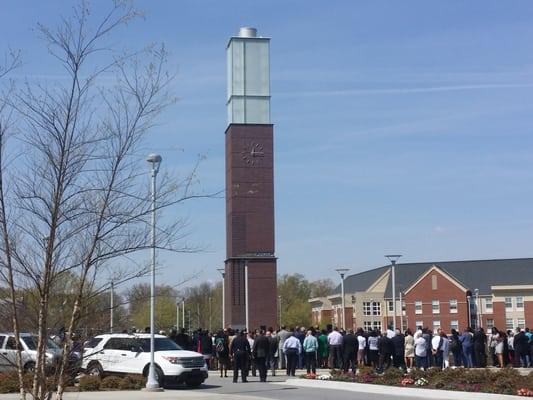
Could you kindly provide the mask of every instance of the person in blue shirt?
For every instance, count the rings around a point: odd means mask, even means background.
[[[464,329],[463,334],[459,338],[462,348],[463,365],[467,368],[473,368],[473,335],[470,327]]]
[[[311,373],[316,374],[316,364],[318,345],[318,341],[316,337],[312,335],[312,331],[308,330],[305,338],[303,342],[303,350],[305,357],[305,363],[307,371],[307,375]]]

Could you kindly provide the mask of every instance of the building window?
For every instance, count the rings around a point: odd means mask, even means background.
[[[432,275],[432,290],[436,290],[438,289],[437,280],[437,275]]]
[[[523,310],[524,306],[524,300],[522,296],[517,296],[516,299],[516,309],[519,310]]]
[[[449,303],[450,313],[457,313],[457,299],[450,299]]]
[[[513,308],[512,299],[511,297],[505,297],[505,307],[507,311],[512,311]]]
[[[442,328],[441,327],[441,323],[440,320],[434,320],[433,323],[433,331],[436,335],[438,329]]]
[[[394,312],[394,306],[393,301],[388,301],[388,311],[390,312]]]
[[[487,318],[486,323],[487,330],[491,330],[494,326],[494,319],[488,319]]]
[[[415,324],[415,329],[419,329],[420,327],[420,330],[423,326],[423,321],[416,321]]]
[[[440,304],[439,300],[433,300],[432,303],[432,313],[435,314],[436,314],[440,313]]]
[[[363,315],[367,316],[371,315],[371,303],[369,302],[363,302]]]
[[[372,322],[370,321],[364,321],[363,326],[364,330],[367,331],[371,331],[372,329]]]
[[[415,304],[415,314],[422,314],[422,301],[415,301],[414,306]]]
[[[523,318],[518,318],[517,321],[517,327],[522,328],[522,329],[525,328],[525,319]]]
[[[493,313],[493,302],[492,297],[485,299],[485,312]]]
[[[374,329],[377,330],[381,330],[382,328],[382,326],[381,321],[374,321]]]
[[[450,325],[450,329],[455,329],[457,331],[459,328],[458,320],[451,320]]]
[[[507,330],[511,330],[514,329],[513,319],[511,318],[507,318],[506,321],[506,328]]]
[[[373,315],[378,316],[382,315],[381,314],[381,302],[373,302],[372,305],[372,309]]]

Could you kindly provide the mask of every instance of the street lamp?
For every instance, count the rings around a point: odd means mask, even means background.
[[[385,256],[391,263],[392,286],[393,308],[393,329],[395,332],[396,328],[396,292],[395,273],[395,269],[396,263],[401,256],[402,255],[387,255]]]
[[[218,268],[217,270],[219,271],[222,277],[222,328],[223,330],[226,326],[225,321],[225,268]]]
[[[342,303],[342,319],[341,317],[342,324],[342,328],[346,330],[345,321],[345,293],[344,282],[345,274],[350,270],[347,268],[338,268],[340,269],[336,269],[336,270],[339,274],[341,278],[341,293],[342,299],[341,297]]]
[[[149,391],[162,391],[157,380],[155,372],[154,352],[155,346],[155,338],[154,334],[155,328],[154,320],[155,308],[155,275],[156,253],[156,178],[162,159],[161,155],[152,153],[147,158],[147,162],[151,164],[152,191],[151,195],[152,205],[151,214],[152,218],[151,223],[151,287],[150,314],[150,364],[148,377],[145,390]]]
[[[282,297],[280,294],[278,297],[279,319],[279,327],[281,330],[282,322]]]

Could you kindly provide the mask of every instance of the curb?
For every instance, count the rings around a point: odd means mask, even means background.
[[[522,399],[523,397],[512,395],[495,394],[476,392],[451,391],[432,389],[396,387],[372,384],[368,384],[333,381],[321,381],[301,379],[290,379],[284,382],[272,382],[272,384],[281,385],[287,385],[299,387],[338,390],[372,394],[391,395],[392,389],[395,396],[412,397],[436,400],[462,400],[466,399],[473,400],[486,400],[490,399],[497,400],[509,400]]]

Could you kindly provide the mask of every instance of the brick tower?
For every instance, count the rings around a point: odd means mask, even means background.
[[[228,76],[228,95],[227,99],[228,125],[225,134],[226,166],[226,222],[227,256],[225,263],[225,325],[241,329],[246,326],[252,330],[262,325],[275,326],[277,318],[277,280],[274,232],[273,127],[270,120],[269,38],[258,37],[255,28],[241,28],[238,36],[231,38],[227,46]]]

